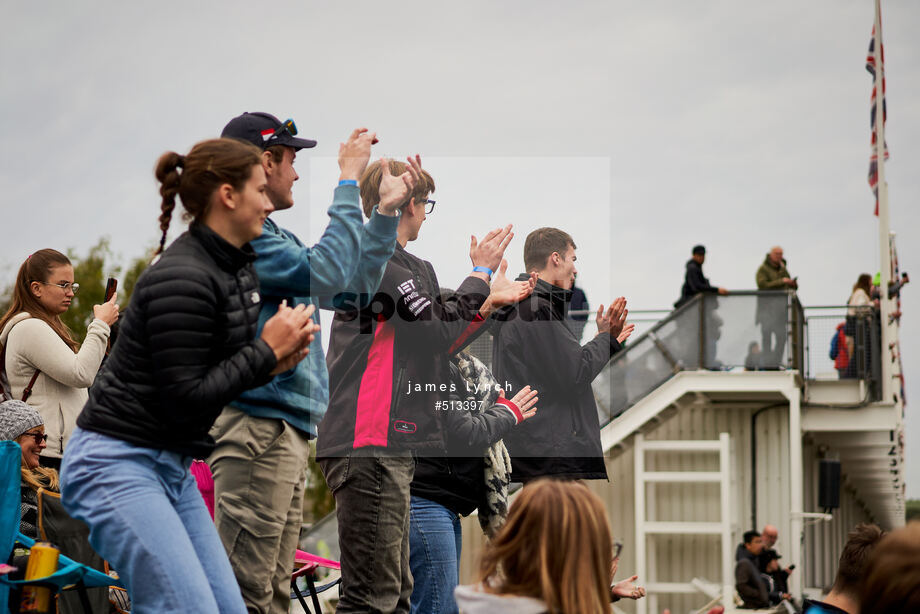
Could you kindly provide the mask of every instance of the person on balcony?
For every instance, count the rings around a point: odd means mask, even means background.
[[[780,302],[763,297],[758,297],[755,320],[761,326],[763,363],[766,368],[777,367],[781,364],[785,347],[787,333],[786,328],[787,318],[785,309],[781,308]],[[758,290],[793,290],[797,288],[797,279],[791,277],[787,269],[782,247],[774,245],[766,256],[764,261],[758,269],[755,276]]]
[[[713,286],[703,274],[702,268],[706,255],[706,250],[704,246],[698,244],[693,247],[691,259],[687,261],[684,282],[681,291],[681,296],[674,305],[675,309],[681,306],[700,293],[710,293],[722,295],[726,295],[728,292],[726,288]]]
[[[692,258],[686,262],[685,279],[681,291],[681,297],[674,304],[675,310],[685,304],[698,294],[703,293],[723,295],[729,294],[726,288],[713,286],[703,274],[702,268],[706,255],[706,250],[704,246],[698,244],[692,248]],[[722,363],[716,360],[716,344],[721,332],[723,321],[716,312],[718,306],[716,300],[707,301],[705,313],[705,351],[702,358],[703,364],[698,366],[717,370],[722,367]],[[696,349],[691,353],[696,354]]]

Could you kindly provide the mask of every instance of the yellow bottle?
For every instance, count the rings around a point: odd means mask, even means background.
[[[26,568],[25,579],[30,580],[49,576],[56,571],[60,551],[49,542],[36,542],[31,548]],[[53,589],[41,586],[27,585],[23,587],[20,608],[20,612],[27,613],[47,613],[53,610]]]

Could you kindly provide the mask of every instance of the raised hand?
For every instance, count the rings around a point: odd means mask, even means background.
[[[479,243],[474,235],[471,235],[470,257],[474,266],[483,266],[488,268],[493,271],[497,270],[501,262],[506,247],[514,235],[511,231],[512,225],[510,224],[505,227],[490,231]]]
[[[370,157],[371,146],[376,138],[376,133],[369,133],[366,128],[357,128],[351,134],[346,142],[339,145],[338,162],[340,169],[340,180],[358,180],[366,168]]]
[[[420,157],[417,153],[414,158],[410,156],[407,160],[409,164],[406,171],[396,177],[390,173],[389,162],[385,157],[380,160],[382,174],[379,188],[380,202],[377,210],[384,215],[393,215],[399,207],[405,203],[417,184],[421,175],[422,170]]]
[[[598,334],[606,332],[617,339],[623,330],[628,312],[626,308],[626,299],[623,297],[619,297],[610,305],[605,314],[603,303],[599,307],[596,318]]]
[[[537,390],[532,390],[529,385],[521,389],[511,400],[522,412],[522,422],[534,416],[537,410],[536,403],[538,401]],[[499,391],[499,398],[505,398],[504,390]]]
[[[93,306],[93,310],[94,318],[102,321],[111,326],[118,320],[119,314],[119,308],[116,302],[117,298],[117,292],[113,294],[110,300],[102,304]]]

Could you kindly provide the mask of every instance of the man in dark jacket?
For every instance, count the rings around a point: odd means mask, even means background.
[[[686,262],[685,278],[681,291],[681,297],[674,304],[675,310],[691,300],[695,296],[700,293],[724,295],[728,293],[725,288],[713,286],[703,274],[702,269],[706,254],[706,248],[702,245],[695,245],[692,250],[692,258]],[[713,369],[721,368],[721,362],[716,360],[716,343],[720,335],[721,326],[723,322],[717,313],[718,304],[716,300],[712,299],[704,303],[705,313],[705,345],[702,364],[697,366]],[[694,339],[691,354],[695,354],[698,349],[697,343]],[[698,338],[695,331],[693,337]]]
[[[703,275],[702,266],[705,260],[706,250],[703,245],[695,245],[692,250],[692,255],[691,259],[687,261],[684,282],[681,291],[681,296],[675,304],[675,308],[679,307],[686,303],[698,293],[716,293],[720,295],[726,295],[727,291],[725,288],[712,286],[708,279]]]
[[[504,441],[512,458],[512,480],[527,481],[546,475],[570,479],[605,479],[607,475],[601,444],[599,418],[591,383],[630,334],[635,326],[626,324],[626,300],[620,296],[605,312],[602,304],[597,313],[597,335],[582,347],[565,323],[575,276],[575,244],[569,234],[556,228],[541,228],[530,233],[525,243],[524,258],[527,271],[538,275],[533,295],[527,300],[499,312],[493,325],[493,372],[510,396],[528,384],[540,392],[540,410],[537,415],[507,435]]]
[[[744,604],[744,608],[752,609],[765,608],[769,607],[770,603],[768,588],[758,569],[757,560],[763,549],[763,543],[760,534],[753,529],[744,533],[743,542],[736,551],[736,566],[735,571],[736,589]]]
[[[401,208],[395,251],[386,266],[379,290],[369,302],[354,296],[343,296],[334,317],[327,358],[330,383],[330,405],[318,428],[317,459],[336,502],[342,570],[341,596],[336,612],[408,612],[412,590],[408,536],[410,487],[415,467],[413,453],[437,452],[443,448],[443,426],[436,404],[449,386],[448,349],[466,331],[480,330],[485,319],[491,313],[495,287],[516,288],[522,291],[509,293],[508,303],[528,296],[530,284],[514,284],[499,273],[491,290],[489,281],[494,271],[500,271],[504,250],[512,237],[511,226],[489,232],[481,243],[472,242],[470,255],[474,268],[449,301],[439,300],[439,284],[432,265],[404,250],[407,243],[416,239],[434,201],[427,200],[436,187],[430,174],[423,172],[409,199]],[[380,201],[379,187],[383,173],[380,162],[370,165],[360,180],[362,202],[367,216]],[[402,163],[390,162],[389,172],[399,175],[406,171]]]
[[[783,297],[765,296],[757,298],[756,323],[761,326],[762,336],[762,362],[767,367],[778,367],[782,361],[787,335],[786,329],[787,323],[786,302]],[[774,246],[766,256],[755,276],[758,290],[793,290],[797,288],[797,280],[791,277],[786,267],[786,261],[783,257],[783,249],[779,246]]]

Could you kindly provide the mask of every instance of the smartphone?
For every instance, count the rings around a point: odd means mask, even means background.
[[[112,297],[115,293],[117,289],[117,279],[109,277],[106,284],[105,293],[105,298],[104,302],[110,301]]]
[[[797,565],[793,564],[788,567],[789,570],[793,570],[797,567],[795,566]]]

